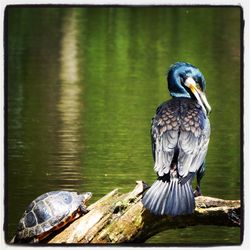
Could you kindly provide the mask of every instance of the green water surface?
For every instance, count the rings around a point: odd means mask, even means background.
[[[202,184],[203,195],[228,199],[240,199],[240,178],[241,174],[240,153],[241,144],[240,137],[241,118],[240,99],[240,65],[241,59],[240,34],[241,8],[211,7],[76,7],[12,7],[7,8],[5,15],[6,89],[5,103],[6,107],[6,157],[5,161],[6,199],[6,241],[10,240],[15,232],[17,224],[27,205],[35,198],[44,192],[61,189],[93,192],[92,202],[100,198],[108,192],[119,187],[123,193],[129,191],[135,186],[135,180],[143,180],[149,184],[155,180],[149,132],[151,119],[158,105],[170,97],[166,87],[165,73],[170,65],[177,61],[187,61],[197,66],[203,73],[207,82],[207,97],[213,111],[210,117],[212,130],[207,160],[207,171]],[[191,228],[170,230],[150,238],[146,243],[185,244],[240,244],[240,228],[197,226]]]

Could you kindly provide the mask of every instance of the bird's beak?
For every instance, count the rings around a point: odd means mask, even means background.
[[[195,96],[198,102],[201,106],[204,112],[208,115],[211,111],[211,107],[208,102],[205,94],[202,90],[196,87],[196,83],[194,79],[192,77],[188,77],[185,81],[184,83],[192,92]]]

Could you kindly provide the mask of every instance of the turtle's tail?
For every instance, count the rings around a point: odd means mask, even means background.
[[[172,178],[168,181],[156,180],[150,188],[145,194],[142,199],[142,202],[145,208],[147,208],[152,213],[159,215],[166,215],[175,216],[185,214],[191,214],[195,207],[195,203],[192,188],[189,181],[181,185],[178,178]]]

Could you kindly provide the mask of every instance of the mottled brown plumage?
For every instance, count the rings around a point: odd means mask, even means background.
[[[168,75],[168,86],[172,99],[162,104],[158,107],[155,115],[152,121],[151,132],[153,157],[155,162],[154,169],[158,177],[157,179],[143,197],[142,202],[146,208],[150,210],[152,213],[161,215],[166,214],[173,216],[192,213],[194,208],[194,198],[191,183],[196,173],[197,175],[197,186],[196,193],[200,196],[200,182],[205,170],[205,157],[207,152],[210,134],[210,125],[208,115],[211,109],[205,95],[205,79],[199,70],[194,66],[190,64],[181,62],[171,66]]]
[[[201,107],[195,100],[187,98],[177,98],[179,99],[174,99],[170,102],[166,102],[161,105],[157,110],[156,114],[153,120],[153,124],[162,134],[166,131],[175,130],[187,131],[191,131],[196,137],[200,135],[203,128],[204,118],[205,118]],[[180,105],[181,102],[181,107]]]
[[[207,147],[201,146],[209,141],[210,129],[209,122],[201,107],[195,99],[186,98],[182,97],[183,98],[174,98],[160,105],[157,110],[156,114],[152,120],[152,139],[153,155],[155,160],[155,169],[160,177],[169,172],[174,155],[178,154],[179,159],[177,160],[179,164],[177,170],[179,175],[183,176],[187,175],[191,167],[195,171],[197,171],[203,161],[203,155],[205,155]],[[195,162],[196,157],[201,156],[197,154],[202,154],[201,160],[197,160],[195,165],[190,166],[191,162],[189,161]],[[190,161],[190,155],[186,155],[186,153],[191,151],[193,151],[192,158]],[[203,144],[200,144],[201,140]],[[183,144],[183,147],[179,146]],[[183,165],[181,163],[183,159]]]

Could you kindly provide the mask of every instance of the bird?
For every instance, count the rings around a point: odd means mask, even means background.
[[[155,215],[167,215],[173,217],[180,215],[192,214],[195,208],[195,196],[202,196],[200,184],[206,168],[205,159],[207,153],[210,136],[210,127],[209,116],[211,109],[206,97],[206,82],[204,77],[200,70],[195,66],[186,62],[177,62],[171,65],[166,75],[168,85],[168,89],[172,98],[162,103],[157,109],[151,123],[151,131],[152,151],[154,162],[154,170],[157,174],[157,179],[145,193],[142,198],[143,206]],[[192,189],[192,182],[196,175],[197,185],[194,191]]]

